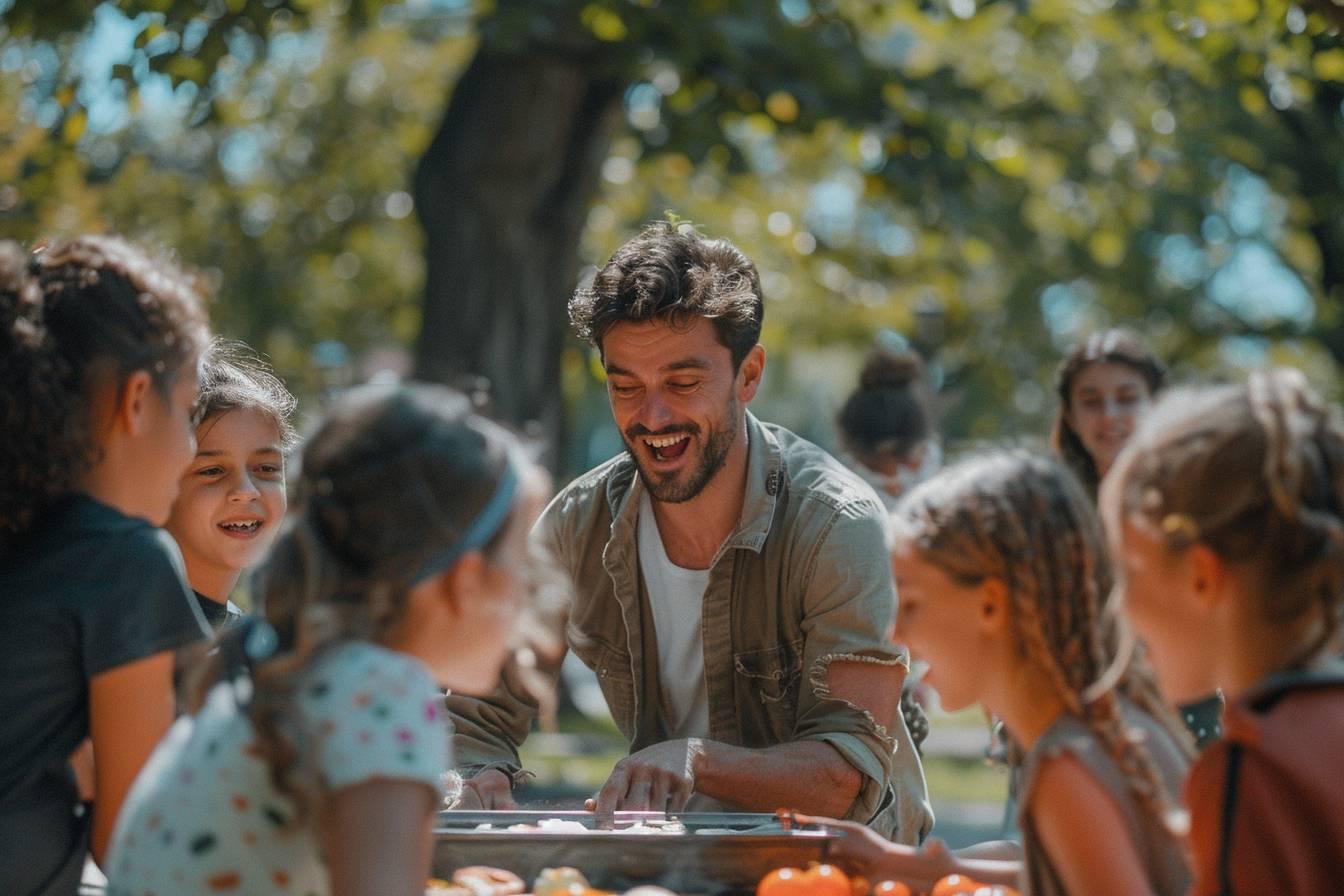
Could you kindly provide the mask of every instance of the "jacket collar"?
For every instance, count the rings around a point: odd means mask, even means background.
[[[786,473],[782,452],[777,439],[754,415],[746,411],[746,430],[748,439],[747,484],[738,526],[719,549],[744,548],[760,553],[772,524],[779,493],[784,489]],[[628,454],[622,457],[612,472],[608,494],[609,507],[612,515],[611,541],[634,538],[639,503],[645,488],[632,458]]]

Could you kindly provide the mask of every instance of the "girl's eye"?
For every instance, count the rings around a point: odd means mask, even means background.
[[[223,468],[216,466],[203,468],[197,471],[197,476],[209,477],[216,476],[223,473]]]
[[[271,464],[263,464],[256,467],[256,472],[265,475],[279,475],[282,473],[282,469],[279,465]]]

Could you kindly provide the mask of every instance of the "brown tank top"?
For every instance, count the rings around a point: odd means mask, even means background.
[[[1121,812],[1153,892],[1159,896],[1186,896],[1192,879],[1181,842],[1147,811],[1132,793],[1121,768],[1102,743],[1080,718],[1065,714],[1053,723],[1024,757],[1021,766],[1022,798],[1017,821],[1021,829],[1024,867],[1021,888],[1024,896],[1087,896],[1082,893],[1070,893],[1040,839],[1031,808],[1037,777],[1045,761],[1067,753],[1081,763],[1113,799]],[[1122,703],[1122,715],[1129,727],[1140,734],[1171,800],[1176,800],[1189,764],[1177,741],[1155,719],[1128,703]]]

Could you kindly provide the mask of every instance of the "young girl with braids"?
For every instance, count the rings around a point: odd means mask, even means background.
[[[1144,421],[1103,486],[1102,505],[1109,534],[1121,559],[1126,611],[1149,647],[1162,689],[1171,701],[1184,700],[1210,676],[1228,696],[1223,739],[1198,757],[1186,785],[1197,896],[1275,893],[1285,896],[1344,892],[1344,667],[1331,651],[1344,605],[1344,419],[1293,369],[1254,373],[1246,383],[1172,393]]]
[[[294,506],[257,578],[257,596],[263,616],[226,629],[197,690],[195,713],[178,721],[137,782],[117,829],[108,868],[110,894],[174,893],[422,894],[429,870],[432,818],[441,801],[441,777],[450,763],[440,687],[481,694],[495,685],[522,607],[523,575],[529,568],[527,530],[544,497],[539,476],[508,432],[475,414],[464,395],[436,386],[364,387],[343,395],[303,449]]]
[[[295,439],[291,418],[296,400],[253,351],[242,343],[216,339],[207,347],[200,364],[195,456],[182,476],[179,494],[165,527],[182,551],[189,583],[208,622],[215,630],[241,620],[241,610],[228,599],[244,570],[257,563],[274,538],[286,509],[285,453]]]
[[[1031,896],[1115,894],[1184,894],[1190,880],[1179,839],[1169,826],[1178,821],[1171,800],[1188,766],[1188,743],[1139,660],[1126,656],[1124,631],[1103,610],[1111,584],[1099,525],[1090,500],[1073,476],[1052,460],[1016,451],[970,458],[915,488],[897,508],[893,564],[901,600],[896,637],[929,665],[927,679],[951,711],[978,702],[1004,722],[1016,749],[1022,780],[1018,821],[1022,834],[1021,861],[976,858],[974,853],[950,854],[939,843],[916,850],[864,836],[861,829],[850,828],[837,853],[873,880],[891,876],[921,885],[956,872],[987,883],[1018,884]]]
[[[101,860],[126,791],[173,718],[172,669],[174,649],[204,636],[181,576],[181,559],[169,537],[156,528],[168,517],[182,470],[191,457],[197,358],[207,337],[204,313],[191,281],[172,263],[116,237],[82,237],[29,253],[11,241],[0,244],[0,893],[75,894],[89,846]],[[69,759],[80,745],[81,766],[92,774],[93,807],[86,806]],[[88,770],[88,740],[97,762]]]

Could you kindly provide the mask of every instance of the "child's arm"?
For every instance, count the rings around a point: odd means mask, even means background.
[[[956,852],[949,851],[940,839],[932,838],[918,848],[891,842],[865,826],[854,822],[816,818],[794,814],[799,822],[824,824],[837,838],[829,845],[826,858],[848,871],[864,875],[871,881],[896,880],[907,884],[917,893],[928,893],[937,881],[948,875],[957,874],[991,885],[1017,886],[1022,866],[1018,846],[1008,841],[978,844]]]
[[[1066,753],[1042,763],[1032,798],[1031,815],[1044,847],[1068,891],[1098,896],[1150,896],[1152,890],[1124,819],[1113,799],[1077,759]]]
[[[323,804],[322,833],[323,849],[328,861],[333,896],[422,896],[430,869],[432,819],[438,798],[433,789],[418,781],[375,779],[343,788],[329,795]]]
[[[174,715],[172,685],[173,651],[165,651],[94,675],[90,684],[90,730],[94,756],[95,804],[93,823],[92,851],[96,861],[103,862],[122,803],[136,776],[172,723]]]

